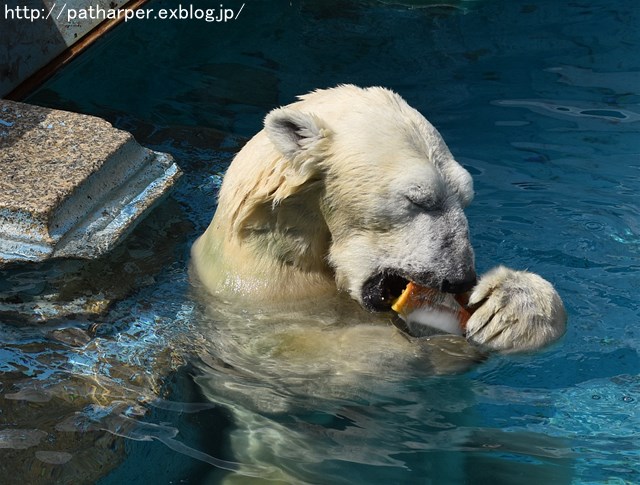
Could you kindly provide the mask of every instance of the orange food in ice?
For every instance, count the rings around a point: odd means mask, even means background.
[[[392,309],[405,319],[410,318],[410,315],[416,310],[424,308],[428,308],[450,313],[456,318],[459,323],[460,328],[463,332],[472,313],[465,306],[468,300],[468,294],[455,295],[444,293],[432,288],[422,287],[410,281],[401,295],[393,304]]]

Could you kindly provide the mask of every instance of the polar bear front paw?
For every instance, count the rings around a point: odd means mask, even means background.
[[[538,275],[524,271],[517,271],[499,266],[483,276],[470,295],[469,306],[475,310],[466,325],[467,339],[488,349],[508,353],[535,350],[551,343],[563,335],[566,327],[566,313],[561,299],[551,284]]]

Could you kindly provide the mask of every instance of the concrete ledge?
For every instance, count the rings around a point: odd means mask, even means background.
[[[141,147],[130,134],[113,128],[109,123],[99,118],[43,108],[0,99],[0,266],[19,261],[40,261],[54,257],[95,258],[107,252],[127,234],[141,217],[168,191],[181,173],[170,156]]]

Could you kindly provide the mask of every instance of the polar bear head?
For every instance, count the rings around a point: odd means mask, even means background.
[[[474,198],[471,175],[456,162],[437,130],[398,95],[384,88],[362,88],[346,85],[305,95],[297,102],[270,112],[265,119],[265,129],[250,141],[231,166],[221,190],[219,208],[232,222],[231,233],[256,252],[301,271],[329,270],[340,290],[346,291],[366,309],[380,311],[389,309],[393,297],[399,295],[408,281],[454,293],[467,291],[476,283],[474,260],[464,208]],[[214,220],[213,226],[223,229],[225,224]]]

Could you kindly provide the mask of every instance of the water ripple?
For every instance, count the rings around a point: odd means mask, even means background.
[[[556,100],[514,99],[507,99],[503,100],[494,100],[494,104],[500,106],[508,107],[525,108],[537,113],[562,119],[571,118],[573,117],[595,119],[612,123],[633,123],[640,120],[640,113],[626,109],[611,107],[594,103],[566,104],[561,104]]]

